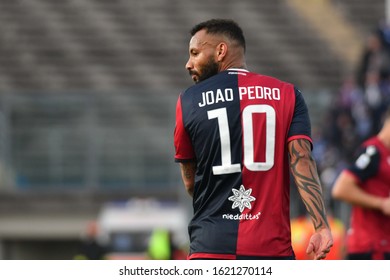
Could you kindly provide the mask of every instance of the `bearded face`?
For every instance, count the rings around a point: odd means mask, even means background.
[[[198,83],[211,77],[219,73],[220,69],[220,62],[217,60],[218,56],[218,50],[217,48],[220,42],[220,38],[215,39],[215,36],[208,34],[205,30],[201,30],[194,35],[191,39],[189,45],[189,58],[185,66],[194,82]]]
[[[189,69],[189,73],[195,83],[198,83],[211,77],[217,74],[219,70],[219,66],[217,62],[212,58],[214,57],[209,57],[209,58],[204,65],[199,65],[197,70],[193,69]]]

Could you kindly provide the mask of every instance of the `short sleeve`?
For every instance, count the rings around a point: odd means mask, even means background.
[[[180,95],[177,102],[176,109],[176,120],[174,134],[175,157],[175,162],[195,161],[195,156],[190,137],[187,131],[183,122],[183,115],[181,103],[181,95]]]
[[[304,99],[300,90],[294,87],[295,99],[295,105],[293,117],[290,127],[288,135],[288,142],[295,139],[304,138],[312,142],[311,135],[311,125],[307,107]]]
[[[366,147],[360,147],[358,151],[358,155],[354,162],[351,166],[346,169],[353,174],[362,182],[376,175],[378,171],[379,167],[380,159],[380,153],[374,145],[370,145]]]

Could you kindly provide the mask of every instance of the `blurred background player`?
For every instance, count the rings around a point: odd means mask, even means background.
[[[384,115],[384,121],[383,126],[379,133],[365,141],[359,149],[356,161],[342,172],[337,179],[332,190],[332,196],[336,199],[342,200],[352,205],[352,213],[347,238],[347,259],[390,259],[390,106]]]

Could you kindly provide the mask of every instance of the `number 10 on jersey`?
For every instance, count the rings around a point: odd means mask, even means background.
[[[266,171],[272,168],[274,164],[275,142],[276,116],[274,108],[268,105],[262,104],[256,105],[249,105],[244,108],[242,112],[242,122],[243,144],[244,164],[247,169],[251,171]],[[213,175],[219,175],[241,172],[241,167],[240,163],[232,163],[231,150],[231,143],[228,117],[226,108],[219,108],[207,112],[209,120],[217,119],[219,129],[221,149],[221,165],[217,166],[213,166]],[[254,134],[253,119],[253,114],[265,114],[266,133],[265,137],[266,141],[265,150],[265,161],[261,162],[255,162],[254,155],[254,149],[255,145],[254,140]]]

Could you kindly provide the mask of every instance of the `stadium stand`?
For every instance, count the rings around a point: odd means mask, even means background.
[[[385,20],[384,9],[385,11],[385,1],[381,0],[373,0],[369,1],[361,0],[331,0],[334,6],[341,10],[344,15],[356,28],[356,29],[361,30],[363,34],[367,34],[373,30],[380,22],[384,22]]]
[[[188,39],[188,30],[195,22],[212,17],[222,17],[230,15],[244,26],[248,42],[248,57],[249,67],[266,74],[273,75],[305,87],[333,87],[339,83],[343,64],[321,40],[316,32],[281,0],[261,2],[257,1],[214,1],[205,5],[200,1],[98,1],[94,0],[62,1],[34,0],[30,1],[0,1],[0,21],[2,25],[2,33],[0,77],[3,82],[0,86],[2,90],[20,90],[43,89],[53,90],[70,89],[104,90],[136,88],[183,88],[189,84],[183,69],[186,60]]]

